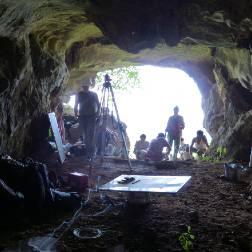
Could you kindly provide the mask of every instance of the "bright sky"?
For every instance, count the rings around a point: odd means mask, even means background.
[[[209,143],[211,138],[203,127],[203,112],[201,106],[201,95],[196,83],[184,71],[173,68],[163,68],[151,66],[142,66],[137,68],[139,71],[140,85],[141,87],[130,92],[122,94],[118,91],[114,90],[116,102],[119,112],[120,119],[127,124],[127,132],[130,138],[132,150],[134,147],[135,141],[139,139],[140,134],[145,133],[149,141],[157,136],[158,133],[162,132],[164,133],[169,116],[173,115],[173,109],[176,105],[179,106],[179,114],[184,117],[185,125],[183,132],[185,143],[191,143],[192,138],[196,135],[196,131],[200,129],[203,130],[209,141]],[[72,107],[74,104],[74,96],[72,96],[69,103]],[[111,83],[113,87],[113,79]]]

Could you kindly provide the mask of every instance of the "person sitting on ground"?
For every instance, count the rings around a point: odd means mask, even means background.
[[[190,149],[189,144],[185,144],[184,139],[185,138],[181,138],[181,143],[179,149],[180,159],[183,160],[188,160],[192,159],[190,152]]]
[[[200,156],[201,156],[207,153],[209,146],[207,139],[203,132],[204,131],[198,130],[197,132],[197,136],[192,139],[192,142],[190,148],[190,153],[196,153]]]
[[[105,156],[114,156],[115,150],[117,145],[119,144],[120,140],[119,134],[115,131],[110,129],[107,129],[107,133],[109,136],[107,141],[108,141],[106,146],[105,149]]]
[[[146,136],[145,134],[141,134],[140,136],[140,140],[136,141],[134,149],[134,154],[136,155],[136,159],[141,160],[145,160],[145,157],[149,146],[149,142],[147,141],[146,140]]]
[[[117,133],[113,130],[107,127],[103,128],[100,128],[97,132],[96,149],[97,147],[97,155],[113,156],[114,154],[115,146],[118,145],[119,141],[119,137]]]
[[[161,161],[164,159],[165,155],[164,153],[163,155],[163,148],[166,147],[168,152],[170,151],[170,146],[168,142],[166,141],[165,136],[163,133],[159,133],[156,139],[153,139],[150,143],[146,156],[146,160],[157,161]]]
[[[126,153],[125,145],[126,144],[127,152],[129,152],[130,148],[130,141],[126,131],[127,127],[127,126],[124,122],[120,122],[120,125],[117,126],[117,129],[114,130],[118,133],[119,139],[118,144],[117,144],[115,149],[114,150],[114,156],[117,156],[123,159],[127,158],[129,153]],[[122,131],[125,137],[125,144],[124,143],[123,139],[122,139],[120,131]]]

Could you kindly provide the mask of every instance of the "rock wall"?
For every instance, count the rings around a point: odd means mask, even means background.
[[[39,44],[34,34],[28,28],[27,24],[31,21],[32,11],[20,2],[17,6],[0,4],[0,45],[1,49],[0,54],[0,125],[0,152],[7,153],[17,157],[23,155],[30,147],[32,141],[30,131],[30,125],[44,114],[50,111],[50,93],[57,87],[63,89],[67,76],[67,69],[64,61],[57,60],[44,51]]]
[[[26,40],[17,40],[0,37],[1,52],[4,54],[1,58],[2,71],[0,72],[1,78],[0,105],[0,125],[1,129],[0,134],[0,151],[12,154],[18,156],[24,153],[25,149],[28,149],[32,139],[29,139],[30,133],[30,125],[33,120],[37,120],[41,115],[50,111],[50,94],[56,86],[63,86],[67,70],[64,63],[60,64],[47,55],[43,53],[31,34]]]
[[[213,71],[216,81],[214,85],[211,89],[210,95],[206,100],[205,98],[203,107],[205,112],[205,117],[204,124],[213,137],[213,147],[224,146],[228,148],[229,156],[237,159],[248,160],[252,141],[252,83],[251,79],[252,75],[251,61],[252,57],[250,51],[245,49],[230,49],[220,48],[216,50],[214,57],[215,59],[215,65]]]

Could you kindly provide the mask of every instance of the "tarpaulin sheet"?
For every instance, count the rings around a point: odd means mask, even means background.
[[[122,191],[129,192],[148,192],[169,193],[175,193],[179,191],[189,180],[192,176],[155,176],[135,175],[120,175],[120,176],[105,184],[99,187],[100,190]],[[117,183],[123,180],[128,177],[134,177],[134,180],[129,183],[125,184]]]

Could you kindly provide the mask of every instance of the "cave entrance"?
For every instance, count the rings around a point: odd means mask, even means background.
[[[173,109],[175,106],[179,106],[179,114],[184,117],[185,124],[185,128],[183,131],[183,138],[185,139],[185,143],[191,143],[192,138],[196,136],[196,131],[200,129],[203,130],[210,142],[211,138],[210,136],[203,127],[203,122],[204,114],[201,105],[202,97],[197,85],[191,77],[180,69],[159,67],[146,65],[144,66],[137,67],[140,81],[140,87],[131,92],[117,95],[117,101],[120,113],[121,120],[127,124],[127,132],[130,138],[131,144],[131,152],[134,147],[135,141],[139,139],[140,134],[146,134],[148,140],[155,138],[159,132],[164,132],[169,116],[173,115]]]
[[[139,87],[125,91],[114,88],[116,101],[118,107],[121,120],[127,124],[127,133],[130,139],[131,146],[130,150],[132,155],[134,144],[142,133],[146,134],[149,141],[157,136],[158,132],[164,132],[169,116],[173,115],[173,108],[178,105],[180,110],[179,114],[184,117],[185,124],[185,128],[183,131],[183,137],[186,143],[190,144],[193,137],[196,136],[196,131],[200,129],[203,130],[208,139],[209,144],[211,140],[210,136],[203,127],[203,118],[204,116],[201,104],[202,97],[197,85],[193,79],[185,72],[176,68],[168,68],[146,65],[137,67],[138,76],[140,83]],[[73,108],[75,97],[72,95],[69,103]],[[98,95],[102,94],[99,86],[94,88]],[[100,73],[103,77],[106,72]],[[111,83],[113,87],[113,77]]]

